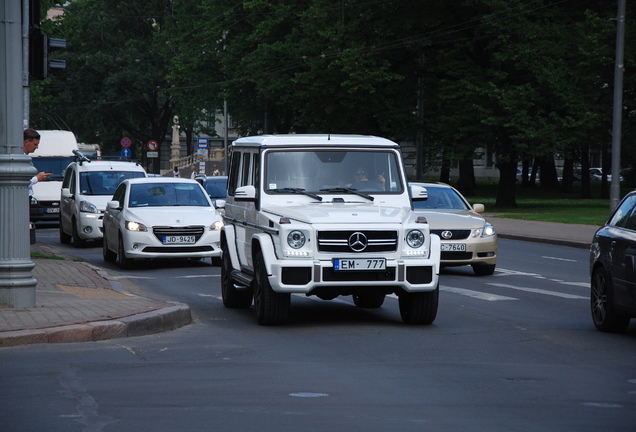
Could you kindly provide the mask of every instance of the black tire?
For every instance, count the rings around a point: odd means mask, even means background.
[[[439,295],[439,285],[434,290],[429,292],[401,293],[399,296],[399,306],[401,318],[405,323],[419,325],[426,324],[431,324],[435,319],[437,314]]]
[[[81,248],[85,246],[86,245],[86,241],[80,238],[77,227],[76,219],[72,219],[72,233],[73,231],[72,240],[73,246],[77,248]]]
[[[70,244],[72,237],[71,235],[65,233],[62,227],[62,222],[60,219],[59,228],[59,239],[61,244]]]
[[[231,275],[232,270],[233,270],[229,253],[224,253],[222,258],[221,269],[221,277],[222,297],[224,306],[228,308],[248,308],[252,305],[253,291],[251,287],[245,287],[242,289],[237,289]]]
[[[103,257],[104,261],[109,262],[113,262],[117,259],[117,254],[108,249],[108,247],[106,239],[105,233],[104,231],[104,236],[102,241]]]
[[[610,332],[614,333],[626,330],[630,322],[630,316],[616,311],[612,302],[613,288],[612,282],[606,270],[602,267],[598,267],[593,273],[591,283],[591,293],[590,297],[591,303],[591,312],[594,324],[597,329],[603,332]]]
[[[357,307],[366,308],[379,308],[383,305],[385,298],[385,293],[367,293],[363,294],[352,295],[354,303]]]
[[[476,276],[486,276],[493,275],[495,271],[496,265],[494,264],[474,264],[476,265],[472,265],[473,270]]]
[[[269,282],[262,254],[259,250],[254,261],[255,276],[253,281],[254,287],[254,301],[257,317],[257,322],[261,325],[278,325],[286,323],[288,318],[290,305],[290,293],[277,293],[273,291]]]
[[[119,267],[122,269],[127,270],[132,268],[134,260],[131,258],[126,257],[123,245],[123,239],[120,233],[119,238],[118,247],[118,251],[117,255],[119,260]]]

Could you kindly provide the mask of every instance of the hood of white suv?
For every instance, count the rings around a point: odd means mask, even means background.
[[[263,208],[263,211],[279,217],[286,217],[306,223],[315,224],[327,223],[348,224],[375,223],[404,223],[412,214],[409,207],[379,205],[371,202],[367,203],[334,203],[329,202],[306,205],[308,204],[286,206],[272,205]]]

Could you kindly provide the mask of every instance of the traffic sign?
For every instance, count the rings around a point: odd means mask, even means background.
[[[208,138],[198,138],[198,149],[207,149],[208,147]]]
[[[149,140],[147,144],[147,147],[149,151],[157,151],[159,146],[157,141],[153,140]]]
[[[121,156],[126,158],[130,157],[132,153],[130,149],[128,148],[123,148],[121,151]]]
[[[146,154],[147,157],[150,158],[157,158],[158,156],[158,152],[156,151],[148,151]]]
[[[124,148],[128,148],[130,147],[132,143],[131,139],[127,137],[123,137],[120,141],[121,146]]]

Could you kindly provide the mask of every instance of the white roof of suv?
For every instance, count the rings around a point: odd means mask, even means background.
[[[264,135],[241,138],[232,143],[236,146],[247,146],[252,147],[256,145],[269,147],[308,146],[326,146],[341,145],[370,148],[371,147],[397,147],[398,145],[394,142],[384,138],[372,136],[360,135],[317,134],[288,134],[286,135]]]
[[[145,170],[142,166],[135,162],[122,161],[98,160],[94,160],[89,162],[81,162],[83,163],[76,162],[78,166],[78,170],[83,172],[87,172],[100,171],[100,172],[112,170],[113,171],[134,171],[145,172]]]

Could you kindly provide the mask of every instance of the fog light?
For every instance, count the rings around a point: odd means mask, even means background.
[[[132,243],[132,248],[133,250],[137,250],[139,247],[139,245],[135,243],[133,245]]]
[[[92,233],[93,229],[91,228],[93,227],[88,226],[84,227],[83,231],[88,234]]]

